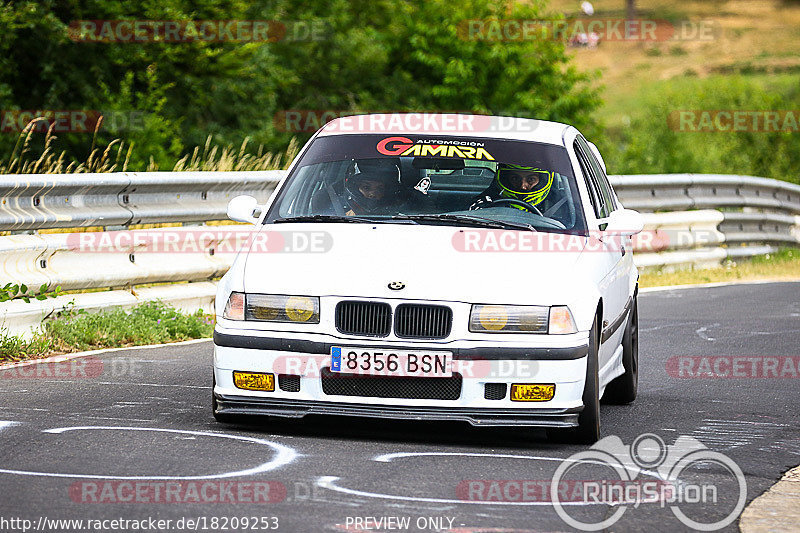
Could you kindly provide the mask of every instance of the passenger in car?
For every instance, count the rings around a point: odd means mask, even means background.
[[[491,185],[474,200],[469,210],[472,210],[490,206],[489,204],[501,199],[516,199],[533,206],[541,203],[547,198],[553,183],[554,173],[537,167],[516,165],[501,163],[498,167],[495,178]],[[523,206],[511,205],[519,209],[525,210]]]

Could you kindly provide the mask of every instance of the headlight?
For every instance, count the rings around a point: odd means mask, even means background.
[[[319,323],[319,298],[306,296],[291,296],[256,294],[247,294],[244,314],[245,320],[303,323]]]
[[[510,306],[488,305],[473,305],[470,317],[469,330],[473,332],[506,332],[529,333],[547,333],[549,308],[540,306]]]
[[[574,319],[571,312],[567,306],[554,306],[550,309],[549,324],[549,334],[567,334],[576,333],[577,330]]]
[[[245,293],[233,292],[230,295],[225,307],[223,314],[224,318],[232,320],[244,320]]]

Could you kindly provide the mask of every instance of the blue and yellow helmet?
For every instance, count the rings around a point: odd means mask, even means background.
[[[524,201],[532,205],[540,204],[548,195],[552,185],[554,177],[552,172],[535,167],[516,165],[502,163],[498,165],[496,177],[495,179],[500,189],[502,198],[511,198]],[[533,173],[539,178],[537,183],[532,190],[528,191],[519,190],[514,184],[514,175],[524,175],[529,173]]]

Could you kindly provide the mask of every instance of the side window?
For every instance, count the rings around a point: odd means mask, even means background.
[[[617,208],[611,187],[605,172],[586,141],[582,137],[578,137],[578,141],[584,150],[596,177],[597,183],[609,213]]]
[[[589,192],[590,199],[594,209],[595,215],[598,219],[606,218],[609,212],[606,206],[606,201],[601,192],[598,185],[594,169],[590,162],[585,150],[581,145],[577,139],[572,147],[574,147],[582,172],[586,181],[586,185]]]

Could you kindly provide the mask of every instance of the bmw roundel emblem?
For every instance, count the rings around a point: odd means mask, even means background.
[[[403,289],[406,285],[402,282],[398,281],[393,281],[388,284],[388,288],[392,290],[399,290]]]

